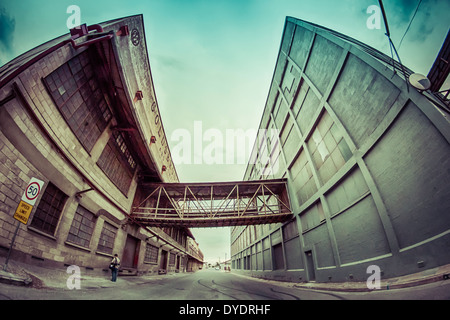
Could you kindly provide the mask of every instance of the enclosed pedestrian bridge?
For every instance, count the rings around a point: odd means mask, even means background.
[[[158,183],[144,184],[143,187],[148,191],[148,195],[138,206],[133,208],[132,217],[144,225],[162,227],[219,227],[245,225],[268,224],[286,221],[293,217],[288,196],[286,179],[277,179],[275,180],[268,180],[233,182],[205,183]]]

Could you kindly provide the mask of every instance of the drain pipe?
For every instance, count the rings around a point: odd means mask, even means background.
[[[83,36],[89,35],[89,32],[94,30],[98,32],[91,35],[98,35],[104,32],[103,28],[98,24],[87,26],[85,24],[78,27],[74,28],[70,30],[71,38],[62,42],[65,44],[70,42],[75,50],[76,50],[84,46],[88,46],[104,40],[108,40],[112,39],[114,35],[112,31],[108,34],[104,34],[91,40],[86,41],[79,44],[76,43],[75,40]]]
[[[71,39],[67,41],[70,42],[72,44],[73,48],[77,50],[78,49],[84,46],[88,46],[105,40],[109,40],[113,38],[113,34],[109,34],[101,36],[100,37],[89,40],[85,42],[79,43],[81,44],[76,44],[74,40],[78,38],[77,36],[75,39],[72,36]]]
[[[92,24],[94,25],[91,25],[87,27],[88,31],[96,30],[99,33],[103,33],[104,31],[101,25],[97,24]]]

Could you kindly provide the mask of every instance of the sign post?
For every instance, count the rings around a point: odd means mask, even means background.
[[[43,186],[44,186],[44,182],[36,178],[32,178],[27,186],[15,212],[13,217],[19,222],[14,233],[8,253],[6,259],[4,267],[4,271],[7,271],[7,268],[11,252],[14,245],[17,234],[20,227],[20,223],[27,224],[32,210],[37,198],[41,191]]]

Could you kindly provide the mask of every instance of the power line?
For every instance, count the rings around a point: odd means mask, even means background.
[[[422,1],[423,0],[419,0],[418,4],[417,5],[416,9],[408,25],[408,26],[405,31],[398,45],[398,50],[399,50],[405,36],[409,30],[410,26],[411,26],[412,22],[414,19]]]
[[[405,76],[405,81],[408,93],[409,91],[409,87],[407,77],[407,73],[406,75],[405,69],[401,61],[397,50],[390,36],[390,34],[386,13],[383,4],[382,0],[378,0],[382,14],[385,26],[386,33],[385,33],[388,38],[390,46],[391,51],[391,55],[392,65],[395,73],[396,68],[395,68],[393,52],[395,52],[402,71],[404,78]]]

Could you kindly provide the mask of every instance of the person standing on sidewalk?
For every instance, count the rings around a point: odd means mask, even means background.
[[[119,259],[117,254],[115,254],[114,257],[111,262],[110,267],[110,268],[112,272],[112,277],[111,281],[114,282],[116,282],[119,269],[120,263],[120,259]]]

